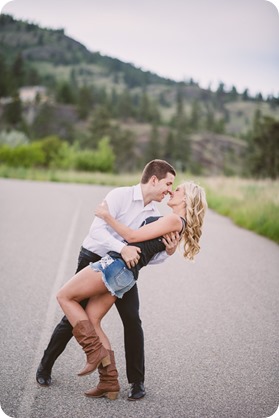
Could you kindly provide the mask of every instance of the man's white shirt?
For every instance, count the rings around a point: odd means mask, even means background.
[[[109,192],[105,199],[108,205],[111,215],[119,221],[133,229],[138,229],[144,220],[150,216],[160,216],[160,213],[153,201],[145,206],[140,184],[133,186],[116,188]],[[101,218],[95,217],[92,223],[88,234],[85,238],[82,245],[85,248],[103,257],[108,251],[115,251],[119,253],[126,244],[122,238],[107,224]],[[167,256],[165,250],[154,257],[154,263],[159,263],[165,260]]]

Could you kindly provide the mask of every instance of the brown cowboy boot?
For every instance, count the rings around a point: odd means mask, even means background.
[[[73,329],[73,334],[76,339],[83,349],[87,357],[87,362],[85,367],[77,376],[84,376],[89,374],[93,372],[101,363],[104,367],[109,365],[110,361],[109,352],[105,349],[100,340],[92,324],[89,320],[82,320],[77,323]]]
[[[108,350],[110,357],[111,364],[104,368],[101,364],[98,368],[100,380],[97,387],[93,388],[85,393],[85,395],[91,397],[95,398],[106,397],[111,400],[115,400],[117,398],[120,388],[118,380],[118,374],[115,363],[114,351]]]

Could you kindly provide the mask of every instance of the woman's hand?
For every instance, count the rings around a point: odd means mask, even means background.
[[[106,216],[110,214],[108,206],[105,200],[103,200],[103,202],[97,206],[97,208],[95,210],[95,216],[96,216],[104,220],[105,220]]]
[[[164,244],[166,247],[166,251],[168,255],[173,255],[174,253],[175,252],[180,240],[179,233],[177,232],[172,232],[168,234],[166,234],[164,235],[162,240]]]

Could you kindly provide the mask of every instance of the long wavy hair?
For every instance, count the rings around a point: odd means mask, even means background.
[[[187,181],[183,183],[185,191],[185,202],[186,206],[185,211],[186,226],[182,236],[183,243],[184,257],[190,259],[188,260],[193,260],[200,250],[199,241],[202,234],[202,229],[205,213],[208,206],[206,199],[206,195],[204,189],[195,183],[191,181]]]

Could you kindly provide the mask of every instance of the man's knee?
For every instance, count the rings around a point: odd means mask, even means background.
[[[136,308],[135,310],[127,310],[121,311],[121,313],[120,315],[124,326],[127,327],[132,328],[130,329],[141,327],[141,322],[142,324],[140,317],[139,312]]]

